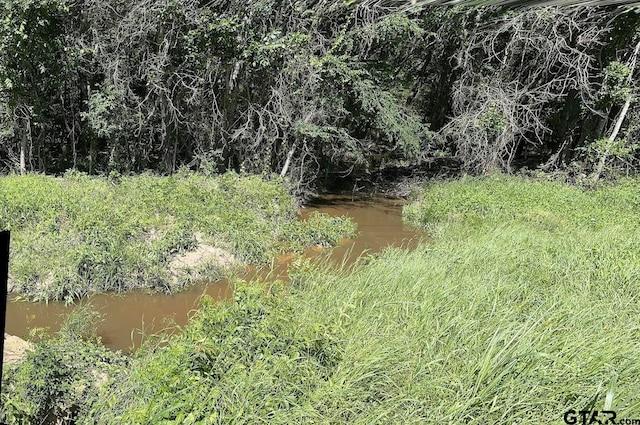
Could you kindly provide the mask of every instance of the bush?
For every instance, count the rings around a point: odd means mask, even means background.
[[[58,334],[35,345],[34,350],[28,353],[26,359],[16,365],[5,367],[6,372],[3,377],[2,408],[0,412],[0,420],[5,424],[74,423],[75,419],[90,407],[91,400],[95,400],[101,387],[105,385],[111,377],[126,366],[128,360],[118,353],[110,351],[101,345],[95,334],[96,315],[86,307],[75,309]]]
[[[307,220],[295,221],[287,223],[283,232],[283,236],[287,238],[284,242],[285,246],[293,247],[295,251],[300,251],[311,246],[318,245],[325,247],[335,246],[344,238],[354,237],[357,232],[357,227],[353,221],[345,217],[333,217],[323,213],[313,212]]]
[[[276,283],[269,287],[239,283],[233,296],[236,302],[214,305],[210,298],[204,297],[201,307],[181,335],[164,340],[164,348],[151,343],[141,348],[130,372],[114,383],[97,408],[79,423],[108,423],[116,417],[120,423],[140,424],[173,423],[177,424],[214,423],[287,423],[288,410],[308,410],[309,398],[313,391],[330,378],[342,355],[335,331],[322,321],[311,323],[296,315],[289,299],[283,296],[284,287]]]

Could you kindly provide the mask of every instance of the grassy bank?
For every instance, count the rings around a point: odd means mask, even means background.
[[[353,234],[355,230],[353,224],[344,220],[319,215],[305,222],[297,222],[297,207],[295,201],[277,181],[268,182],[256,176],[241,177],[231,173],[218,177],[210,177],[184,172],[170,177],[147,175],[132,177],[115,176],[109,179],[70,173],[61,178],[38,175],[0,177],[0,228],[12,230],[10,279],[17,292],[30,299],[73,300],[94,291],[123,291],[135,288],[149,288],[162,291],[176,291],[196,278],[218,278],[221,264],[265,263],[281,252],[296,251],[315,244],[334,245],[341,237]],[[172,266],[184,253],[198,249],[199,245],[215,247],[225,261],[215,258],[203,263],[178,262],[180,270]]]
[[[292,283],[288,287],[272,286],[270,290],[240,285],[234,303],[213,306],[207,299],[181,335],[157,340],[138,353],[127,369],[123,368],[86,403],[77,417],[80,424],[106,424],[343,423],[368,424],[407,423],[494,424],[563,423],[564,411],[611,408],[620,418],[640,418],[638,383],[640,376],[640,249],[639,218],[640,183],[631,181],[589,192],[552,183],[499,177],[437,184],[423,188],[406,210],[407,220],[432,229],[431,241],[412,252],[393,249],[363,260],[355,271],[339,271],[298,261],[291,268]]]

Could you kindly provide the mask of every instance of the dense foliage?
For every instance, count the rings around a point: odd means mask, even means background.
[[[638,46],[638,15],[634,9],[609,7],[535,7],[511,10],[503,7],[449,7],[368,1],[270,1],[114,0],[4,0],[0,23],[0,161],[5,168],[57,173],[72,168],[91,173],[154,170],[172,173],[181,166],[220,171],[274,172],[292,179],[300,193],[325,173],[369,170],[387,163],[417,164],[441,156],[454,156],[465,169],[481,172],[523,164],[570,168],[573,172],[603,174],[610,170],[635,168],[638,114],[634,73]]]
[[[336,330],[327,325],[324,319],[312,322],[297,314],[292,300],[284,296],[282,287],[276,283],[267,290],[259,285],[239,285],[234,294],[235,302],[215,305],[205,297],[202,306],[181,335],[165,341],[164,347],[155,349],[153,344],[141,350],[132,364],[132,372],[124,371],[109,387],[105,387],[100,399],[87,417],[81,419],[79,423],[105,423],[154,424],[161,423],[194,424],[254,423],[258,422],[279,423],[291,423],[291,410],[310,420],[319,419],[318,414],[308,410],[307,405],[313,402],[315,392],[327,384],[340,361],[341,353]]]
[[[393,249],[362,259],[353,271],[323,268],[299,259],[291,265],[289,286],[237,284],[233,302],[214,306],[207,297],[180,334],[154,336],[131,358],[107,351],[90,330],[88,313],[72,318],[58,335],[40,342],[22,363],[5,369],[0,416],[2,423],[152,424],[297,423],[558,423],[566,410],[611,408],[622,418],[640,418],[637,382],[640,375],[640,288],[640,180],[595,184],[602,177],[637,170],[640,121],[636,67],[640,48],[640,12],[627,6],[573,7],[435,6],[426,1],[211,0],[0,0],[0,171],[16,172],[0,179],[0,229],[12,229],[11,285],[29,299],[72,300],[96,291],[144,288],[173,292],[197,278],[219,276],[219,265],[203,264],[175,272],[174,259],[205,246],[247,262],[265,263],[283,251],[298,251],[315,244],[332,245],[356,230],[350,221],[318,214],[299,222],[294,197],[329,181],[332,174],[365,173],[387,165],[419,166],[440,157],[450,159],[467,172],[489,176],[433,183],[420,188],[404,212],[407,222],[430,229],[430,241],[411,253]],[[523,179],[493,173],[523,166],[540,168]],[[566,186],[545,176],[556,170],[580,185]]]
[[[280,253],[296,251],[319,244],[325,246],[335,245],[340,239],[355,234],[355,225],[347,219],[319,214],[301,222],[297,220],[297,203],[279,181],[265,181],[257,176],[239,176],[233,173],[213,177],[182,171],[170,177],[160,177],[149,174],[126,178],[113,172],[108,179],[71,172],[60,178],[37,175],[0,177],[0,228],[12,230],[10,283],[18,292],[30,299],[72,300],[95,291],[123,291],[134,288],[148,288],[170,292],[180,289],[196,278],[214,280],[220,276],[220,265],[213,261],[194,264],[189,273],[179,273],[171,268],[172,260],[181,254],[205,245],[227,251],[240,262],[267,263]]]

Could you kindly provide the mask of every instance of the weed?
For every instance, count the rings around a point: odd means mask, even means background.
[[[201,307],[181,335],[168,339],[166,347],[159,349],[154,345],[141,348],[130,372],[109,390],[109,396],[101,402],[102,409],[98,409],[78,423],[108,423],[108,418],[119,417],[123,423],[140,424],[170,423],[183,424],[208,423],[254,423],[259,422],[286,423],[289,409],[305,410],[314,391],[329,380],[340,360],[341,354],[335,332],[322,321],[311,323],[295,315],[295,309],[288,298],[283,296],[284,287],[276,283],[268,287],[237,282],[233,303],[214,305],[210,298],[204,298]]]
[[[75,309],[59,333],[53,337],[44,339],[35,345],[34,350],[28,353],[25,360],[15,365],[5,367],[6,372],[3,377],[2,407],[0,411],[0,419],[4,424],[47,423],[74,423],[75,419],[91,406],[92,401],[97,400],[101,388],[117,373],[126,367],[127,359],[119,353],[114,353],[103,347],[94,332],[97,318],[89,307]]]

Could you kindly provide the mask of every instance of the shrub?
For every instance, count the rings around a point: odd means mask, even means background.
[[[267,287],[239,282],[234,295],[235,302],[214,305],[210,298],[203,298],[201,308],[179,336],[166,339],[161,349],[156,342],[141,348],[130,372],[116,382],[92,412],[79,423],[109,423],[110,418],[117,418],[121,423],[138,424],[173,423],[179,424],[211,423],[285,423],[290,409],[306,410],[313,390],[330,378],[342,355],[335,331],[322,321],[311,323],[296,315],[289,299],[283,295],[284,287],[277,283]]]
[[[95,334],[95,324],[98,317],[87,307],[75,309],[58,334],[36,344],[34,350],[28,353],[25,360],[13,366],[5,367],[6,372],[3,377],[2,408],[0,412],[0,419],[4,424],[47,423],[74,423],[75,419],[86,409],[99,391],[114,374],[126,366],[128,360],[118,353],[110,351],[101,345]]]

